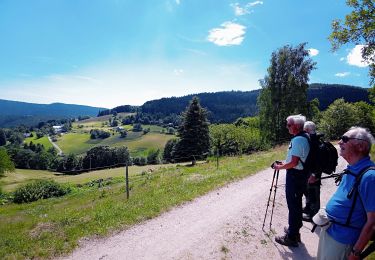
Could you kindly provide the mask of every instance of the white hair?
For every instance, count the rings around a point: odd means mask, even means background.
[[[304,124],[304,129],[307,133],[311,134],[315,134],[316,132],[316,126],[314,122],[310,121],[306,121]]]
[[[292,121],[294,125],[300,126],[299,127],[302,131],[305,121],[306,121],[306,117],[300,114],[296,115],[292,115],[288,116],[286,120],[288,121],[286,122]]]

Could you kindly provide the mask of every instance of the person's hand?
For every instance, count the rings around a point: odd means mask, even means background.
[[[280,161],[274,161],[276,162],[272,163],[271,168],[276,170],[280,169],[279,168],[282,164],[282,162]]]
[[[361,258],[359,256],[355,256],[351,253],[349,254],[347,259],[350,260],[358,260]]]
[[[310,184],[314,184],[317,180],[317,178],[315,176],[311,175],[308,180],[309,185]]]

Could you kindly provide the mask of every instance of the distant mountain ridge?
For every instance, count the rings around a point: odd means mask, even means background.
[[[6,100],[0,99],[0,127],[4,127],[15,126],[20,124],[31,125],[36,124],[40,121],[55,119],[75,117],[82,116],[96,116],[100,110],[104,110],[107,108],[94,107],[82,105],[68,104],[61,103],[43,104],[39,104],[15,101]]]
[[[173,114],[179,114],[185,110],[193,96],[197,96],[200,100],[201,105],[209,111],[209,118],[211,122],[232,122],[240,117],[253,116],[258,113],[257,102],[257,98],[260,92],[261,89],[250,91],[232,91],[209,93],[203,93],[187,95],[182,97],[172,97],[149,101],[140,106],[143,113],[156,114],[160,114],[160,117],[167,116]],[[318,98],[320,102],[320,110],[325,110],[335,99],[343,98],[348,102],[364,101],[369,103],[368,94],[368,90],[364,88],[354,86],[335,84],[326,84],[314,83],[309,85],[308,94],[308,99],[309,101],[315,98]]]

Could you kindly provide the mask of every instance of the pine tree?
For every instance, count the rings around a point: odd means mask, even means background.
[[[174,151],[173,156],[176,161],[187,161],[192,160],[194,164],[196,159],[201,159],[206,157],[208,153],[210,144],[209,141],[209,123],[207,119],[207,114],[206,110],[202,108],[197,97],[194,97],[184,113],[183,114],[183,120],[182,125],[178,128],[178,133],[180,140],[175,147]]]

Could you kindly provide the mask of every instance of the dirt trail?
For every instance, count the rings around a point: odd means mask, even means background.
[[[226,186],[169,211],[154,219],[147,221],[107,238],[98,240],[89,240],[82,243],[80,247],[64,259],[201,259],[312,259],[316,257],[319,227],[314,234],[310,232],[312,224],[304,222],[301,232],[302,242],[298,248],[290,248],[282,246],[274,242],[274,233],[269,237],[262,230],[262,226],[266,204],[273,174],[273,170],[269,168],[243,180]],[[283,227],[287,225],[287,209],[284,189],[285,185],[285,171],[280,171],[279,186],[276,197],[272,227],[277,235],[283,234]],[[321,204],[324,207],[327,201],[336,188],[333,179],[323,180]],[[340,156],[338,170],[343,169],[346,164]],[[269,219],[267,219],[265,230],[269,231]]]

